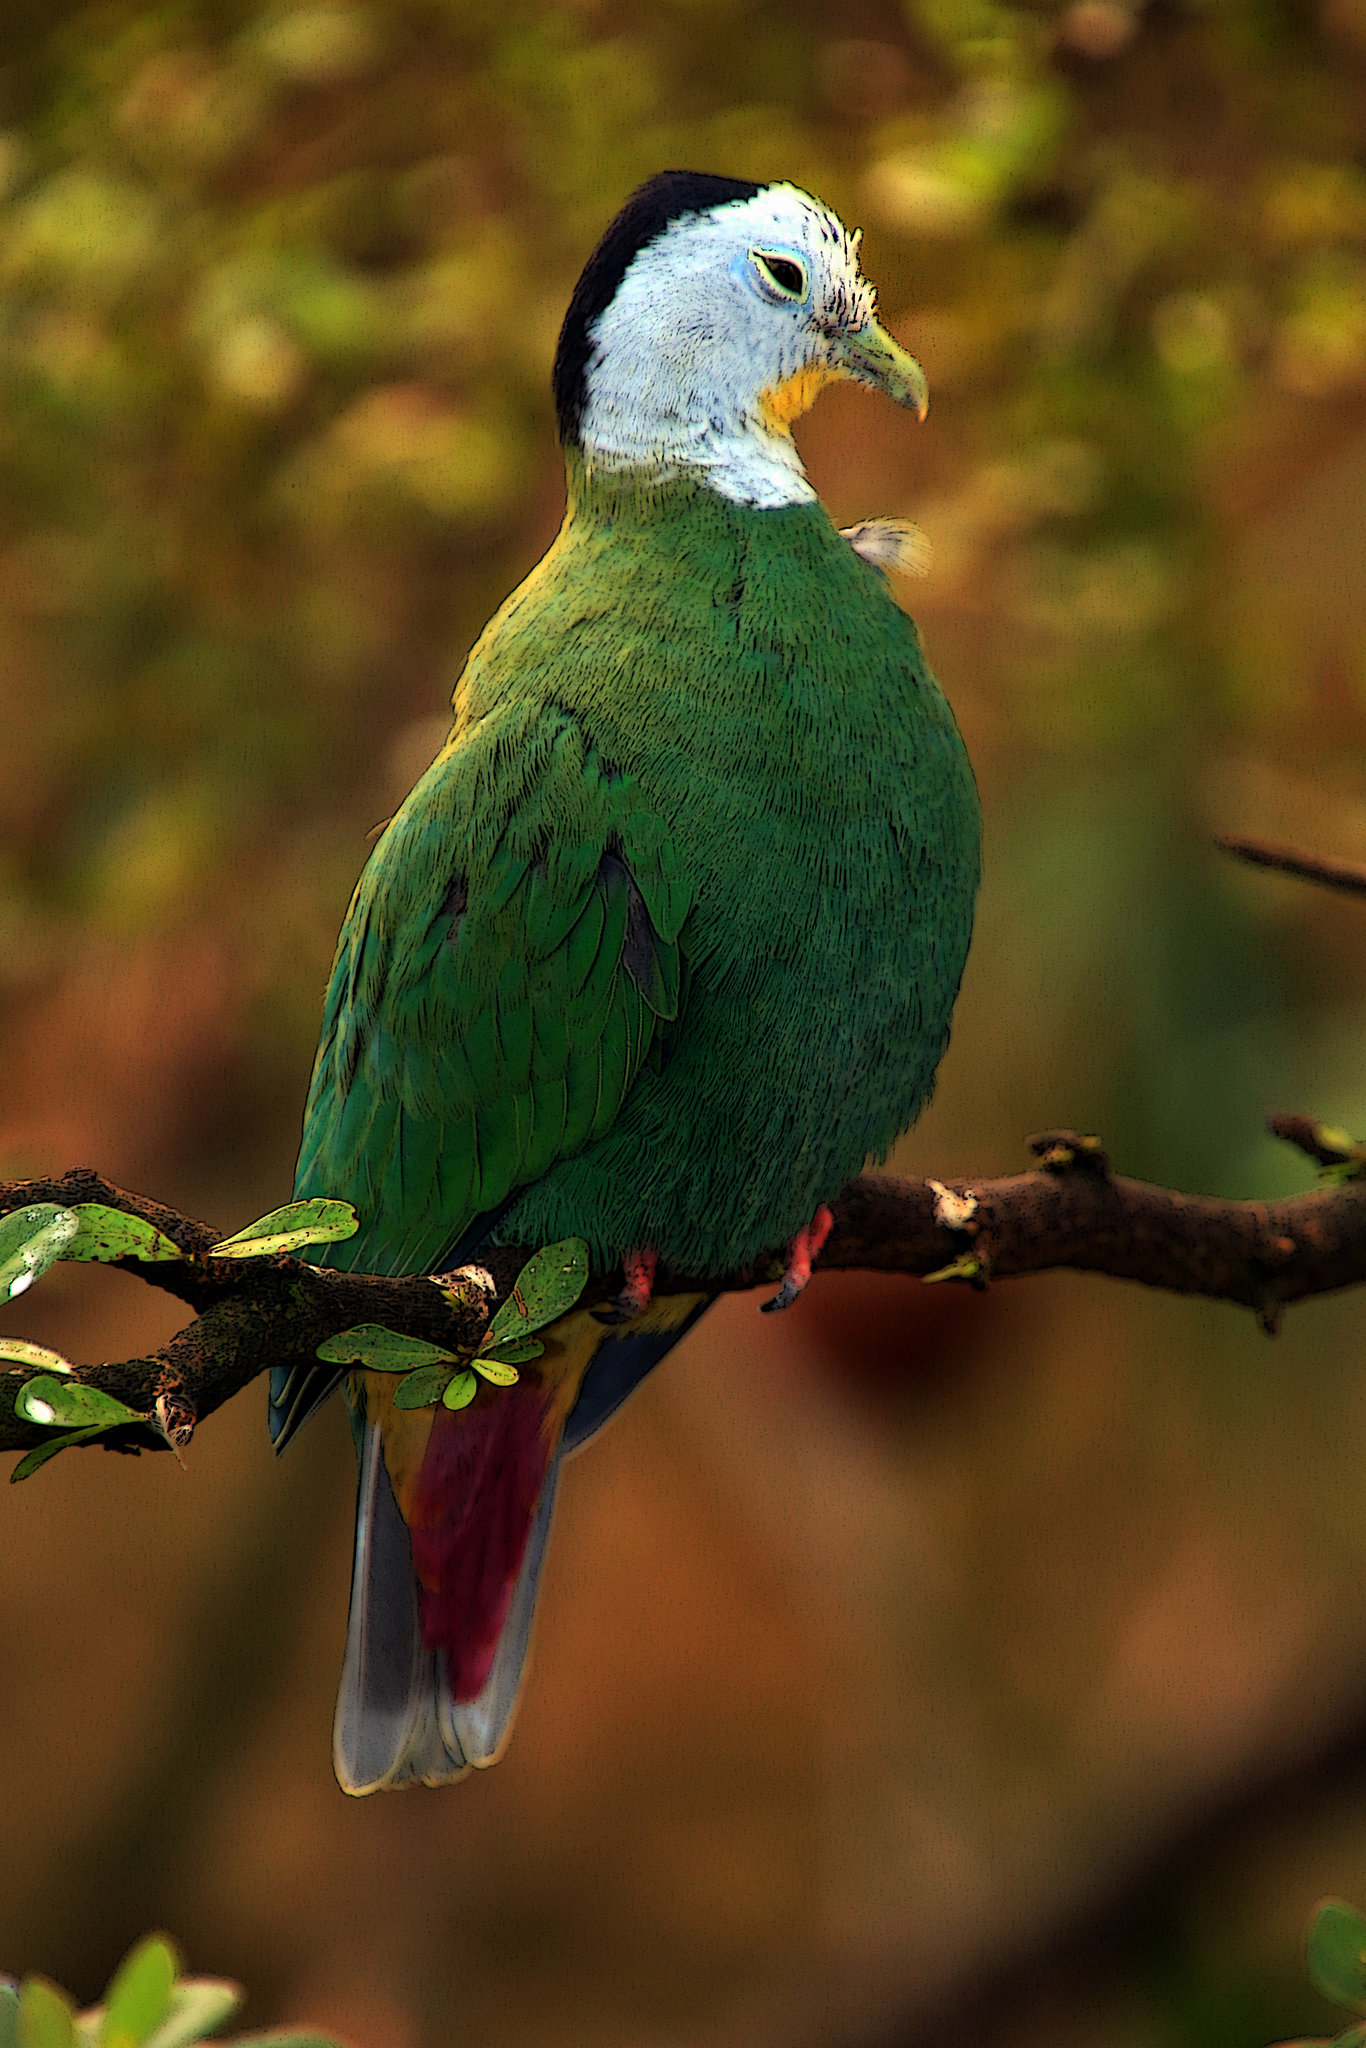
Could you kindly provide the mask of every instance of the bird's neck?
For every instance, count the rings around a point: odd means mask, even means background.
[[[727,387],[717,368],[683,387],[677,365],[648,349],[625,348],[620,344],[596,367],[580,428],[578,451],[586,472],[594,477],[628,473],[648,483],[680,479],[696,482],[734,503],[766,509],[811,502],[816,498],[791,435],[790,422],[806,405],[784,406],[782,393],[753,394]]]
[[[712,474],[689,465],[668,466],[643,462],[606,464],[577,447],[566,448],[566,518],[559,542],[640,542],[671,549],[676,544],[687,551],[701,530],[714,537],[729,536],[742,547],[754,510],[817,515],[824,525],[827,517],[812,489],[764,504],[717,489]]]

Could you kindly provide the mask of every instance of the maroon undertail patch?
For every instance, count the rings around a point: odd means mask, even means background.
[[[416,1488],[410,1530],[424,1641],[428,1648],[445,1650],[452,1694],[458,1702],[475,1699],[487,1681],[518,1575],[550,1455],[543,1430],[547,1406],[540,1389],[524,1382],[457,1413],[438,1407]]]

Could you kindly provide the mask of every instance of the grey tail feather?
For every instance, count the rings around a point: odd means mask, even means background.
[[[334,1766],[341,1789],[356,1796],[418,1782],[437,1786],[495,1762],[507,1740],[520,1689],[557,1483],[559,1452],[551,1460],[488,1682],[475,1700],[456,1703],[450,1692],[444,1656],[423,1645],[409,1537],[390,1485],[378,1426],[366,1424],[362,1443],[352,1593],[345,1658],[334,1726]]]
[[[333,1368],[310,1361],[271,1369],[268,1423],[271,1444],[277,1455],[283,1452],[303,1424],[346,1378],[350,1367]]]

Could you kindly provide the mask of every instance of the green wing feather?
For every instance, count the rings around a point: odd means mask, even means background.
[[[448,744],[381,838],[355,892],[336,954],[306,1115],[295,1193],[351,1200],[361,1220],[357,1235],[325,1253],[333,1263],[380,1273],[432,1271],[472,1224],[610,1128],[661,1029],[677,1019],[681,981],[680,935],[692,895],[682,863],[629,777],[610,771],[572,716],[545,709],[535,716],[486,719]]]

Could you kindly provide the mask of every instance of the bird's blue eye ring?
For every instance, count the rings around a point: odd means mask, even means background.
[[[789,302],[801,301],[807,296],[808,284],[805,266],[789,252],[757,249],[750,250],[750,257],[758,282],[767,295]]]

